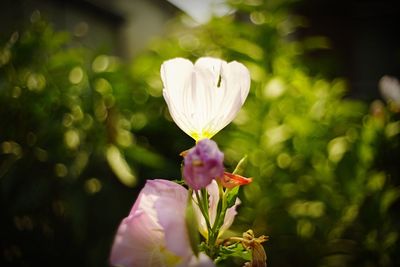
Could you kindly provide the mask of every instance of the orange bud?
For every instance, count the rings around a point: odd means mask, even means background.
[[[227,188],[233,188],[236,186],[244,185],[248,184],[252,182],[252,178],[247,178],[237,174],[227,173],[229,172],[224,172],[224,174],[222,178],[220,178],[222,185]]]

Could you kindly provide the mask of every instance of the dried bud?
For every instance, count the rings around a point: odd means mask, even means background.
[[[259,267],[266,267],[267,265],[266,261],[267,257],[264,249],[262,245],[261,244],[266,241],[268,240],[268,236],[263,235],[259,237],[255,237],[253,231],[250,229],[244,233],[243,234],[242,245],[247,249],[252,251],[252,261],[246,265],[244,266]]]

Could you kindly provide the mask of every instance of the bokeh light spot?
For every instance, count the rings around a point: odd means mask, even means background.
[[[12,91],[12,97],[15,98],[19,98],[19,96],[20,96],[22,92],[21,87],[17,86],[15,86]]]
[[[28,215],[25,215],[21,216],[15,216],[14,219],[14,224],[19,231],[21,231],[28,230],[28,231],[33,229],[34,225],[34,223],[31,217],[27,216]]]
[[[265,17],[263,13],[261,12],[255,11],[250,14],[250,18],[251,22],[257,25],[261,25],[262,24],[265,22]]]
[[[118,144],[124,147],[128,147],[132,145],[133,143],[133,136],[129,131],[121,129],[119,129],[117,133],[117,135],[116,140]]]
[[[348,144],[345,138],[343,137],[340,137],[333,139],[329,142],[328,147],[329,159],[333,162],[339,162],[342,158],[344,154],[347,150],[348,148]]]
[[[381,172],[375,174],[370,177],[367,184],[367,188],[371,190],[372,191],[377,191],[382,189],[384,185],[386,180],[385,173]]]
[[[385,133],[388,138],[394,137],[400,133],[400,121],[396,121],[388,124],[385,129]]]
[[[67,114],[64,114],[62,122],[65,127],[71,127],[73,122],[73,116],[69,113],[65,113]]]
[[[11,58],[11,53],[9,49],[1,49],[0,52],[0,66],[6,65],[10,60]]]
[[[81,106],[77,105],[75,105],[71,108],[73,120],[76,121],[81,121],[83,118],[84,114],[82,110]]]
[[[107,150],[106,153],[107,160],[111,168],[121,182],[127,186],[132,187],[137,183],[137,179],[135,175],[134,176],[132,170],[130,167],[123,156],[120,151],[116,146],[110,145]]]
[[[302,219],[297,222],[297,233],[300,237],[307,238],[311,237],[314,233],[315,231],[315,227],[310,221]]]
[[[264,88],[263,94],[265,98],[268,98],[272,99],[277,98],[283,94],[285,90],[285,86],[282,80],[278,78],[274,78],[273,80],[272,78]]]
[[[108,114],[107,108],[104,102],[105,101],[99,100],[95,102],[94,111],[95,115],[97,120],[101,122],[105,120],[107,118]]]
[[[292,161],[292,158],[286,153],[280,153],[277,158],[277,163],[280,168],[284,169],[289,167]]]
[[[139,112],[132,115],[130,120],[131,122],[132,128],[136,130],[142,129],[147,123],[147,118],[145,114]]]
[[[57,163],[54,167],[54,170],[57,177],[64,177],[68,174],[68,170],[66,166],[65,165],[61,163]]]
[[[94,84],[95,90],[100,93],[100,94],[104,96],[108,95],[112,93],[112,87],[110,83],[105,79],[104,78],[100,78],[96,80]]]
[[[188,34],[179,38],[179,43],[180,47],[185,50],[190,51],[197,49],[200,43],[198,39],[194,36],[190,34]]]
[[[73,84],[78,84],[83,81],[84,73],[81,67],[75,67],[70,71],[69,76],[69,81]]]
[[[98,72],[103,72],[107,70],[110,64],[110,60],[108,56],[104,55],[98,55],[94,60],[92,64],[92,70],[95,72],[100,73]]]
[[[99,192],[102,188],[102,184],[100,180],[96,178],[91,178],[87,180],[84,185],[85,191],[89,194],[94,194]]]
[[[38,92],[42,91],[45,87],[46,85],[46,81],[45,77],[41,74],[35,73],[31,73],[28,75],[27,82],[27,86],[29,90]]]
[[[64,139],[65,143],[66,144],[68,148],[72,149],[76,149],[80,144],[80,139],[78,131],[74,130],[71,129],[71,130],[66,131],[64,135]]]
[[[292,134],[291,133],[290,127],[289,127],[286,125],[279,125],[281,126],[274,127],[269,129],[265,132],[266,142],[267,147],[272,146],[279,143],[284,141],[290,138]]]
[[[354,204],[349,206],[345,209],[342,219],[343,222],[348,223],[352,222],[357,217],[359,212],[359,206]]]
[[[34,154],[37,160],[41,161],[39,162],[43,162],[47,161],[48,157],[48,152],[45,150],[41,148],[37,147],[34,150]]]
[[[30,17],[30,21],[33,23],[34,23],[40,20],[41,18],[41,14],[39,10],[34,10],[31,15]]]
[[[73,32],[76,37],[81,37],[85,36],[88,33],[89,29],[89,24],[83,21],[75,25],[74,30]]]
[[[21,146],[17,143],[13,141],[6,141],[1,144],[1,146],[2,152],[5,154],[12,154],[18,157],[22,156],[22,150]]]

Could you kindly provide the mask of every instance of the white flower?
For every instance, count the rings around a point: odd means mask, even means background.
[[[381,94],[386,101],[394,106],[398,108],[400,108],[400,84],[399,80],[394,77],[385,75],[380,79],[379,83],[379,87]]]
[[[250,75],[248,69],[242,64],[235,61],[228,63],[220,59],[204,57],[197,60],[194,65],[190,60],[179,58],[172,59],[164,62],[161,67],[161,76],[164,86],[163,95],[169,109],[170,114],[177,125],[186,133],[197,141],[206,138],[210,138],[227,125],[233,120],[243,104],[248,94],[250,86]]]

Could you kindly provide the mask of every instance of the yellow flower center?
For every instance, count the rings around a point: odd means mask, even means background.
[[[201,131],[201,133],[196,132],[192,132],[190,135],[194,140],[195,138],[196,144],[199,140],[206,139],[212,139],[210,138],[216,134],[211,132],[206,131],[202,130],[204,131]]]

